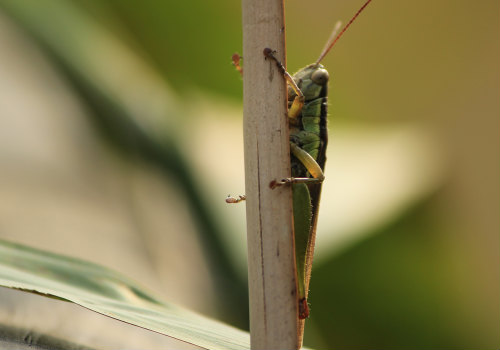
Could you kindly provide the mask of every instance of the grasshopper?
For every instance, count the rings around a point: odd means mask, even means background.
[[[309,315],[309,308],[307,299],[314,247],[322,183],[325,179],[324,170],[326,159],[326,148],[328,139],[327,126],[327,95],[329,75],[326,69],[320,63],[338,40],[357,17],[372,0],[367,0],[364,4],[341,31],[336,35],[341,26],[339,21],[335,27],[322,52],[316,62],[301,69],[292,76],[286,70],[282,63],[277,59],[273,50],[265,47],[263,53],[266,58],[274,61],[278,69],[288,83],[288,116],[290,132],[291,172],[291,177],[272,181],[270,185],[272,189],[284,185],[292,185],[296,270],[297,276],[299,319],[306,319]],[[233,64],[242,75],[243,70],[239,63],[241,58],[237,53],[232,56]],[[226,203],[237,203],[245,200],[246,196],[240,196],[236,198],[228,196]]]

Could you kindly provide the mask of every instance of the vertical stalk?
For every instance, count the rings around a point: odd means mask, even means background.
[[[289,176],[290,172],[289,137],[287,118],[286,83],[273,62],[264,60],[263,49],[267,47],[276,50],[278,58],[285,62],[284,6],[282,0],[242,0],[243,21],[244,95],[244,134],[247,207],[247,223],[251,349],[299,349],[295,266],[293,232],[291,187],[285,186],[272,190],[268,187],[271,181]]]

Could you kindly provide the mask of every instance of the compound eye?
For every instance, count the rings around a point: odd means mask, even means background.
[[[312,81],[317,84],[319,85],[323,85],[327,83],[329,79],[329,75],[327,71],[327,70],[321,68],[314,71],[314,72],[311,76]]]

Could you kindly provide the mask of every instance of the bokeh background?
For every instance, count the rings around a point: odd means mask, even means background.
[[[225,205],[225,196],[244,193],[242,122],[242,80],[229,61],[233,52],[242,52],[241,9],[239,1],[67,0],[0,0],[0,238],[96,262],[128,275],[164,299],[247,329],[245,207]],[[499,260],[499,214],[500,4],[497,0],[393,2],[374,0],[323,62],[330,72],[329,149],[310,296],[311,316],[306,325],[305,345],[325,349],[423,348],[444,349],[496,349],[500,345]],[[77,307],[18,292],[0,290],[0,323],[34,330],[91,346],[153,348],[184,346],[165,337],[112,321]],[[291,72],[316,60],[336,20],[348,21],[363,1],[286,1],[286,6],[288,68]]]

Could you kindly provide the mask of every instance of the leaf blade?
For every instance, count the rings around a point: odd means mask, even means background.
[[[250,349],[249,337],[247,333],[230,326],[168,303],[162,302],[122,275],[99,265],[73,258],[46,252],[22,245],[0,240],[0,285],[6,287],[69,301],[100,314],[208,349]]]

